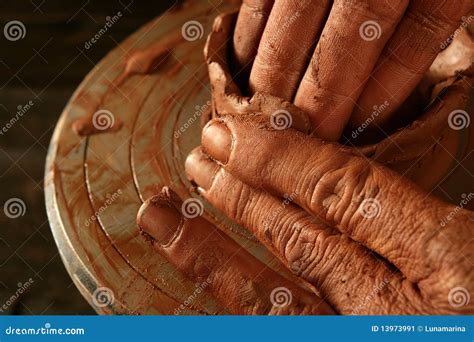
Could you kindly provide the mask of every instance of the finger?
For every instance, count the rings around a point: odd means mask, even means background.
[[[308,112],[311,116],[317,137],[327,140],[338,140],[349,118],[353,108],[384,46],[394,29],[408,4],[408,0],[385,1],[375,0],[351,1],[335,0],[328,19],[309,66],[299,86],[295,100],[295,104]]]
[[[432,270],[432,266],[438,263],[441,252],[438,248],[449,248],[437,246],[439,239],[434,228],[439,227],[439,215],[448,215],[451,209],[434,197],[428,195],[411,182],[391,171],[345,149],[337,145],[325,143],[292,130],[274,131],[259,129],[262,125],[249,124],[238,118],[225,117],[221,120],[213,120],[204,128],[202,138],[203,147],[208,154],[225,165],[225,169],[244,182],[255,187],[260,187],[275,194],[296,193],[295,202],[301,207],[321,218],[332,226],[386,258],[395,265],[412,281],[417,281],[429,275]]]
[[[192,210],[192,206],[199,206],[197,200],[183,204],[169,189],[165,188],[161,194],[146,201],[142,206],[138,215],[138,224],[140,228],[152,242],[155,249],[179,270],[192,280],[200,284],[198,288],[210,292],[231,314],[284,314],[333,314],[334,312],[326,303],[315,295],[298,287],[263,264],[230,238],[206,220],[200,217],[194,217],[196,212]],[[281,295],[285,298],[281,303]]]
[[[299,276],[314,285],[325,299],[341,314],[384,314],[409,312],[410,307],[402,304],[406,301],[406,297],[398,295],[402,285],[401,274],[378,258],[366,248],[350,239],[345,235],[319,221],[291,203],[295,193],[287,195],[284,199],[280,199],[243,183],[212,161],[198,148],[189,155],[186,162],[186,170],[189,178],[199,186],[201,194],[212,204],[234,221],[246,227],[264,244],[278,256],[286,266]],[[380,283],[386,288],[374,302],[364,304],[365,300]],[[416,303],[418,296],[412,292],[410,302]],[[398,302],[401,306],[393,306],[393,302]]]
[[[330,1],[294,0],[277,0],[273,7],[262,37],[250,76],[249,85],[251,91],[265,93],[279,97],[292,102],[298,84],[305,70],[330,5]]]
[[[244,0],[241,6],[235,28],[233,39],[234,51],[234,72],[237,74],[249,74],[252,63],[257,53],[258,46],[274,1],[275,0]]]
[[[473,6],[471,0],[452,1],[444,0],[414,0],[410,4],[396,31],[385,47],[371,77],[358,100],[358,105],[351,116],[350,123],[351,127],[357,127],[364,123],[371,114],[375,105],[379,106],[387,101],[390,105],[370,120],[372,124],[383,125],[389,120],[396,109],[403,103],[419,82],[447,41],[448,37],[460,26],[463,18]]]

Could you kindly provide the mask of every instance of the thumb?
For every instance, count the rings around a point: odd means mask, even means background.
[[[447,216],[453,208],[427,193],[410,181],[390,170],[336,144],[326,143],[290,129],[279,131],[272,130],[263,125],[255,125],[236,117],[226,117],[212,121],[203,129],[202,142],[205,152],[223,165],[224,169],[252,187],[262,188],[276,195],[295,194],[295,202],[302,208],[386,258],[395,265],[412,281],[423,279],[433,272],[433,265],[443,264],[443,258],[453,253],[453,248],[444,242],[445,236],[440,236],[442,218]],[[465,229],[462,234],[469,234],[469,230]],[[443,228],[445,234],[450,232]],[[451,226],[457,225],[452,221]]]

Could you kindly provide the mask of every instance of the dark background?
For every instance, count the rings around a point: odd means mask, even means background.
[[[45,160],[50,139],[57,121],[69,98],[86,75],[100,59],[130,34],[175,3],[174,0],[143,1],[133,0],[81,0],[77,1],[53,0],[0,0],[0,129],[15,116],[19,106],[23,106],[31,101],[35,104],[0,139],[0,310],[0,314],[93,314],[94,312],[76,289],[63,265],[50,230],[44,204],[43,180]],[[4,34],[4,25],[13,20],[20,20],[26,28],[26,37],[16,41],[8,41]],[[12,198],[20,198],[25,204],[26,210],[23,216],[14,219],[7,217],[4,211],[4,203]],[[106,17],[115,15],[119,10],[123,16],[88,50],[84,49],[84,45],[106,24]],[[15,294],[31,277],[34,281],[17,299]],[[14,302],[3,308],[12,297]]]

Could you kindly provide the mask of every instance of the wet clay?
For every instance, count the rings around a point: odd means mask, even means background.
[[[473,78],[474,49],[471,37],[465,32],[461,32],[459,39],[440,54],[425,77],[422,83],[422,92],[426,97],[425,111],[417,115],[415,121],[393,133],[388,137],[378,142],[354,148],[354,152],[367,156],[407,176],[428,190],[442,177],[452,161],[449,155],[457,155],[459,134],[453,134],[448,124],[449,115],[454,111],[465,108],[468,100]],[[251,97],[245,97],[233,79],[227,52],[229,48],[226,44],[232,35],[236,13],[226,13],[216,18],[213,30],[209,37],[205,51],[213,93],[213,117],[228,115],[263,115],[271,119],[274,114],[284,112],[289,119],[289,126],[309,134],[312,130],[307,113],[287,101],[266,94],[258,93]],[[447,151],[429,151],[433,148],[443,150],[441,147],[433,146],[433,139],[425,139],[432,136],[439,137],[455,150]],[[423,173],[432,173],[434,169],[439,175],[428,182]],[[418,164],[415,171],[411,170],[415,160]],[[440,157],[440,153],[446,154]]]
[[[102,133],[114,132],[119,130],[122,126],[122,122],[117,119],[117,120],[112,126],[101,129],[97,124],[94,124],[94,119],[92,115],[86,116],[78,119],[73,123],[72,128],[75,133],[80,136],[89,136]]]
[[[184,41],[183,35],[180,30],[176,30],[148,47],[146,49],[134,51],[120,66],[123,70],[113,81],[108,84],[106,92],[96,106],[87,105],[88,109],[92,114],[79,118],[72,124],[73,131],[80,136],[88,136],[96,134],[119,131],[122,126],[123,122],[112,114],[99,115],[94,116],[100,108],[105,97],[126,82],[126,80],[133,76],[150,74],[156,71],[161,64],[168,56],[171,50]],[[169,72],[174,73],[178,72],[181,66],[177,65]],[[108,120],[110,121],[101,123],[101,120]],[[82,97],[88,95],[81,95],[78,99]]]

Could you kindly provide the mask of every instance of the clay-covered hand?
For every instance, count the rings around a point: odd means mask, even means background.
[[[463,29],[473,20],[469,13],[474,8],[471,0],[448,1],[444,0],[328,0],[321,1],[306,0],[244,0],[236,24],[233,40],[234,46],[233,69],[238,78],[249,81],[249,91],[270,94],[292,102],[309,113],[318,136],[327,140],[338,140],[348,121],[352,127],[357,127],[367,120],[374,108],[387,102],[391,105],[374,119],[372,125],[383,125],[414,89],[439,52],[450,42],[449,37],[463,23]]]
[[[184,202],[166,186],[160,194],[147,200],[142,206],[138,214],[138,224],[141,231],[157,251],[188,278],[196,283],[197,288],[211,293],[216,300],[223,306],[224,312],[239,315],[311,315],[334,314],[334,310],[318,296],[302,288],[273,270],[250,254],[221,230],[199,215],[198,201]]]
[[[202,145],[191,153],[186,162],[186,170],[189,178],[196,184],[203,197],[233,220],[247,228],[295,274],[318,290],[324,300],[340,314],[474,314],[474,302],[469,300],[474,291],[474,213],[442,202],[400,175],[353,152],[338,145],[324,142],[291,129],[275,131],[265,125],[265,120],[226,116],[208,123],[203,131]],[[241,286],[230,277],[221,277],[219,285],[232,301],[242,303],[242,297],[236,294]],[[198,246],[208,254],[215,248],[203,232],[194,244],[190,242],[181,253],[187,253]],[[189,267],[198,267],[202,264],[177,254],[168,256],[176,262],[190,261]],[[225,258],[217,257],[215,267],[222,268],[234,274],[239,273],[228,269]],[[269,280],[272,288],[281,281],[271,276]],[[251,277],[254,272],[245,270]]]

